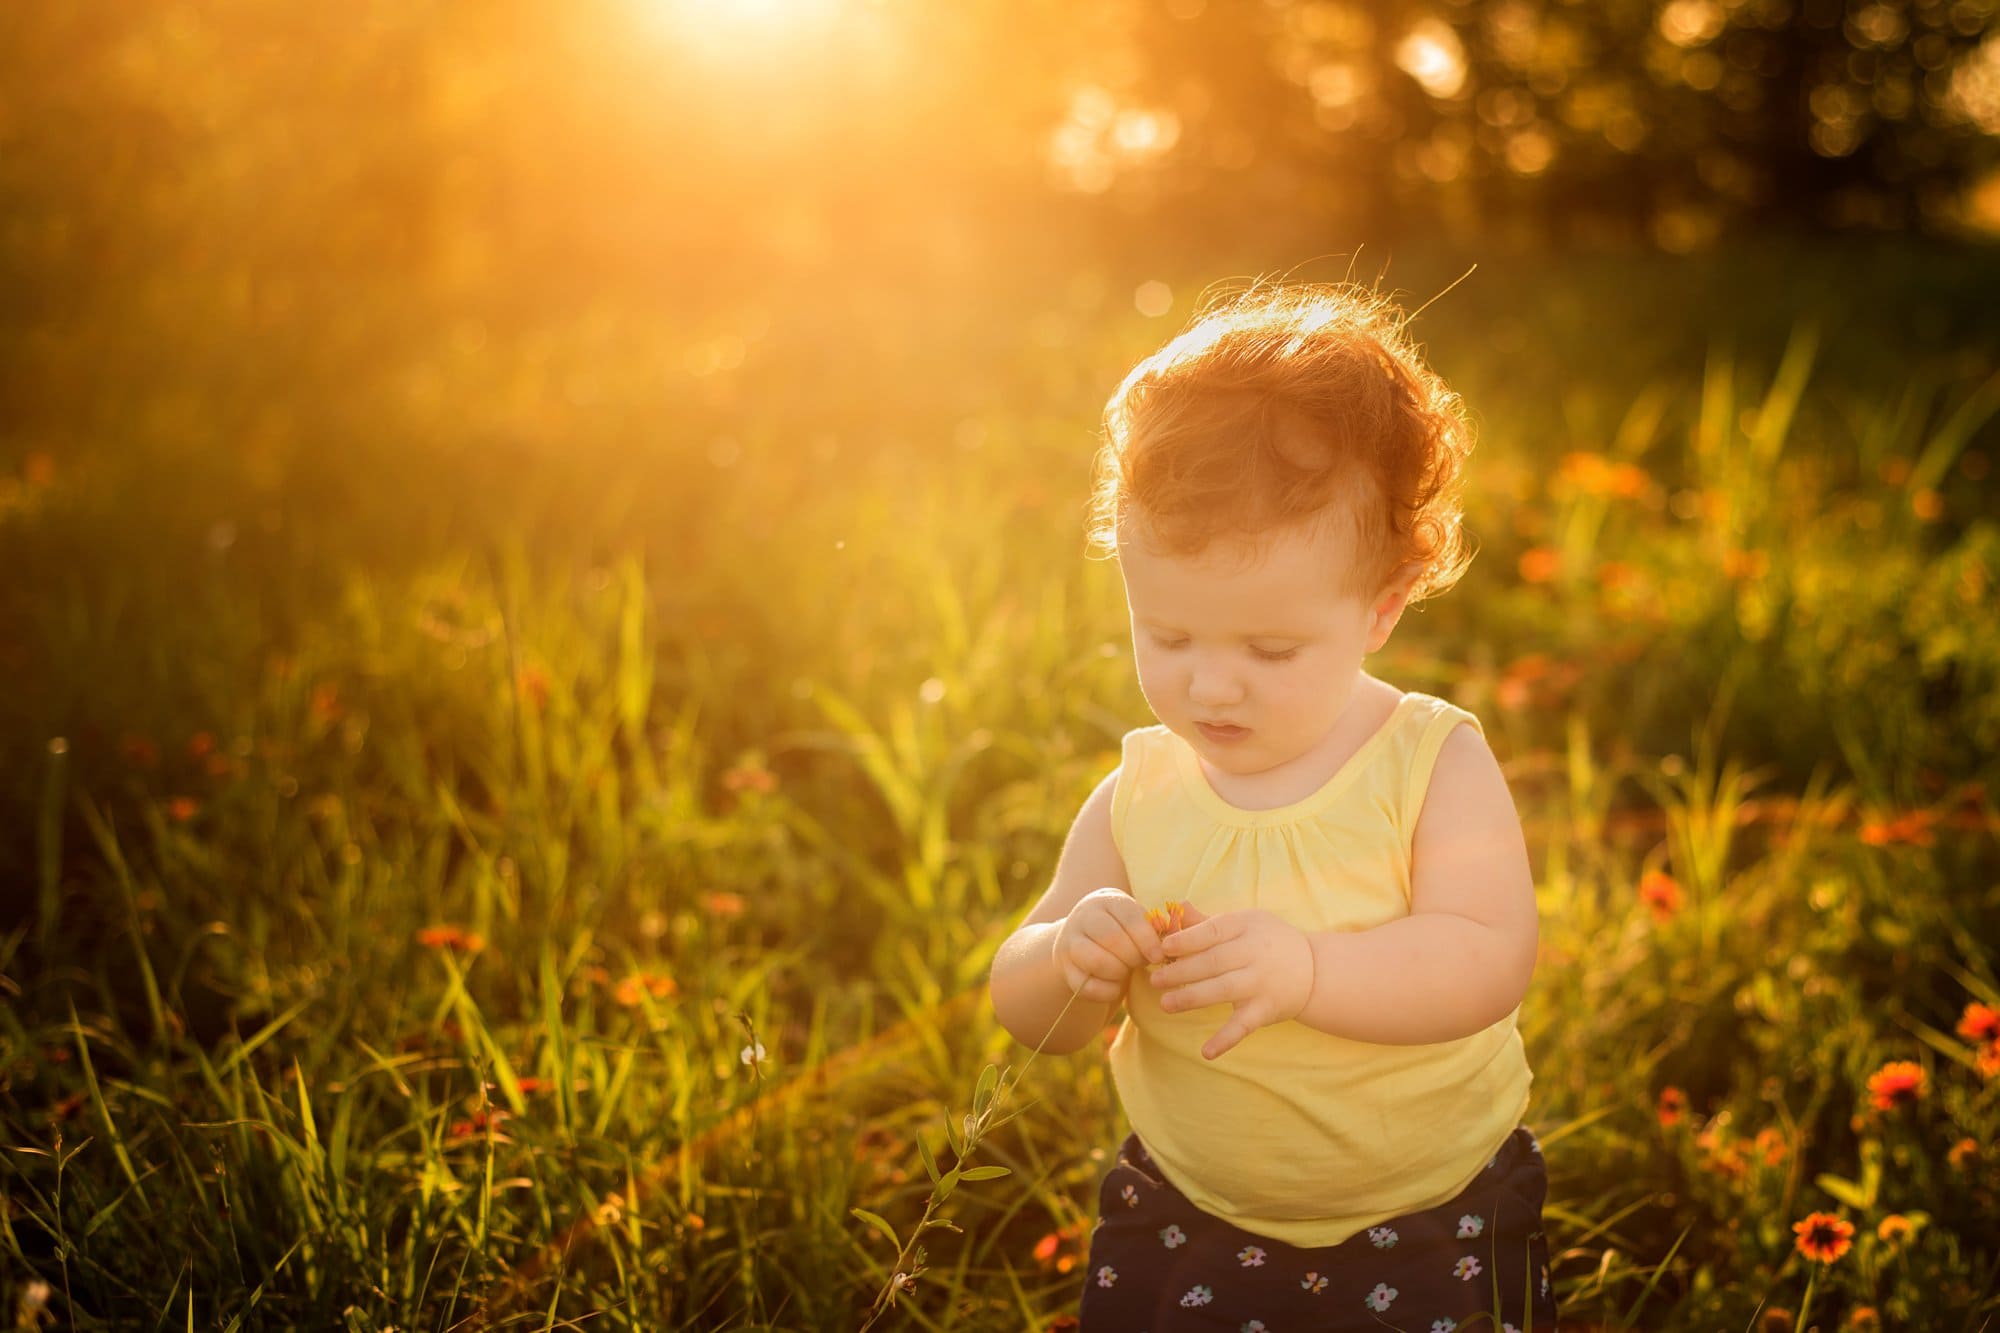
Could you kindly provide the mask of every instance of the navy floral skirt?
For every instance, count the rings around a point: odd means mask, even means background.
[[[1392,1218],[1333,1247],[1302,1248],[1245,1231],[1202,1211],[1164,1178],[1135,1133],[1127,1136],[1102,1184],[1079,1315],[1080,1333],[1285,1333],[1402,1330],[1406,1333],[1555,1333],[1557,1311],[1548,1276],[1548,1248],[1541,1218],[1548,1180],[1535,1135],[1523,1124],[1515,1129],[1486,1167],[1456,1198],[1432,1208]]]

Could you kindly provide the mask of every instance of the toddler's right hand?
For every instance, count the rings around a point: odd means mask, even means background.
[[[1066,986],[1086,999],[1114,1004],[1123,997],[1134,970],[1167,961],[1157,933],[1143,909],[1129,893],[1114,887],[1102,887],[1081,898],[1063,921],[1053,942],[1053,954],[1062,968]]]

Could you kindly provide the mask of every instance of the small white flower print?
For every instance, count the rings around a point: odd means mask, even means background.
[[[1442,1317],[1434,1321],[1429,1333],[1454,1333],[1457,1327],[1456,1322],[1448,1317]]]
[[[1522,1333],[1519,1329],[1510,1322],[1503,1323],[1503,1333]]]
[[[1139,1201],[1136,1189],[1132,1184],[1126,1184],[1121,1191],[1122,1196],[1129,1207],[1136,1207]]]
[[[1531,1135],[1529,1137],[1529,1147],[1531,1151],[1539,1155],[1542,1151],[1538,1140]]]
[[[1379,1283],[1364,1299],[1364,1304],[1377,1313],[1387,1310],[1398,1294],[1397,1289]]]
[[[1262,1248],[1252,1245],[1239,1251],[1238,1256],[1241,1266],[1247,1267],[1264,1265],[1266,1253]]]
[[[1158,1233],[1166,1247],[1171,1249],[1184,1243],[1189,1239],[1186,1233],[1176,1224],[1169,1225]]]
[[[1316,1295],[1323,1291],[1330,1279],[1313,1271],[1307,1274],[1301,1282],[1302,1288]]]
[[[1473,1256],[1468,1255],[1461,1258],[1454,1267],[1454,1275],[1463,1280],[1469,1280],[1482,1271],[1477,1259]]]
[[[1540,1282],[1540,1289],[1541,1293],[1545,1298],[1549,1293],[1549,1283],[1547,1271],[1545,1268],[1541,1271]]]
[[[1116,1283],[1117,1275],[1114,1268],[1105,1264],[1098,1269],[1096,1276],[1097,1285],[1103,1288],[1111,1287]]]
[[[1483,1219],[1477,1215],[1464,1215],[1459,1221],[1457,1234],[1458,1238],[1470,1238],[1478,1236],[1482,1231],[1484,1226]]]
[[[1194,1307],[1208,1304],[1212,1299],[1212,1289],[1205,1285],[1196,1285],[1180,1298],[1180,1304],[1184,1307]]]
[[[1399,1239],[1398,1234],[1394,1229],[1384,1226],[1379,1226],[1370,1229],[1367,1233],[1373,1244],[1379,1248],[1386,1248],[1393,1247]]]
[[[1240,1326],[1240,1333],[1268,1333],[1267,1327],[1261,1319],[1253,1319]]]

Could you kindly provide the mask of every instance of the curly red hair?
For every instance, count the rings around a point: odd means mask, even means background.
[[[1462,530],[1461,474],[1473,440],[1459,399],[1426,364],[1405,331],[1407,319],[1386,297],[1352,284],[1255,284],[1200,311],[1185,330],[1134,367],[1113,393],[1104,412],[1104,440],[1095,458],[1087,537],[1089,546],[1115,559],[1120,535],[1168,556],[1197,557],[1220,538],[1253,553],[1271,530],[1330,522],[1348,537],[1354,556],[1341,570],[1340,593],[1372,601],[1412,562],[1420,567],[1408,595],[1411,604],[1449,589],[1473,558]]]

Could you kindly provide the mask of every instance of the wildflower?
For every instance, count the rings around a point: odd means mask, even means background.
[[[182,795],[170,798],[167,803],[167,812],[174,821],[184,823],[192,819],[200,811],[201,803],[197,799]]]
[[[313,687],[310,697],[309,708],[314,719],[323,724],[330,724],[339,720],[346,712],[341,702],[338,684],[331,682],[320,682]]]
[[[1561,561],[1559,553],[1553,549],[1545,546],[1536,546],[1524,551],[1518,560],[1518,571],[1524,582],[1539,584],[1549,582],[1560,571]]]
[[[1886,1244],[1892,1247],[1899,1247],[1911,1236],[1915,1229],[1914,1225],[1909,1218],[1899,1213],[1892,1213],[1885,1216],[1878,1225],[1877,1232],[1880,1239]]]
[[[1765,1310],[1759,1320],[1759,1333],[1791,1333],[1795,1325],[1794,1316],[1786,1309],[1780,1307]]]
[[[669,974],[641,971],[620,981],[614,989],[614,998],[618,1004],[627,1007],[640,1005],[642,995],[649,995],[656,999],[669,998],[678,992],[678,985]]]
[[[1081,1327],[1079,1317],[1066,1313],[1059,1313],[1051,1318],[1044,1328],[1043,1333],[1073,1333]]]
[[[128,733],[121,738],[120,747],[126,759],[137,766],[148,768],[156,766],[159,760],[159,748],[151,739],[140,735]]]
[[[472,954],[483,950],[485,942],[479,933],[466,931],[453,925],[441,924],[425,927],[416,933],[416,942],[424,948]]]
[[[546,1080],[536,1076],[526,1076],[517,1079],[518,1090],[524,1095],[532,1095],[549,1090],[553,1085],[552,1080]]]
[[[1810,1259],[1823,1263],[1835,1262],[1850,1248],[1854,1229],[1851,1223],[1834,1215],[1816,1211],[1792,1225],[1797,1237],[1795,1245],[1799,1253]]]
[[[1755,1138],[1755,1148],[1762,1153],[1764,1163],[1768,1166],[1777,1166],[1783,1161],[1789,1150],[1788,1146],[1781,1131],[1777,1127],[1767,1127],[1759,1130]]]
[[[1635,567],[1627,563],[1619,561],[1604,561],[1599,564],[1597,571],[1600,586],[1610,592],[1632,584],[1638,580],[1638,573]]]
[[[722,777],[723,786],[731,792],[740,793],[746,790],[764,794],[774,791],[777,785],[777,777],[764,766],[756,752],[751,752],[738,760]]]
[[[743,913],[745,905],[744,899],[736,893],[724,891],[713,891],[702,895],[702,907],[712,916],[723,918],[731,918],[740,917]]]
[[[448,1137],[457,1140],[473,1137],[491,1128],[495,1128],[510,1116],[504,1109],[497,1107],[485,1107],[475,1112],[470,1118],[454,1121],[448,1131]]]
[[[1854,1333],[1878,1333],[1882,1326],[1879,1311],[1873,1305],[1862,1305],[1854,1308],[1849,1314],[1846,1328]]]
[[[1660,1092],[1657,1102],[1657,1114],[1660,1125],[1664,1128],[1670,1128],[1681,1121],[1686,1113],[1688,1104],[1686,1094],[1677,1087],[1669,1085]]]
[[[1148,910],[1146,916],[1148,921],[1153,927],[1157,934],[1164,935],[1174,933],[1184,928],[1185,916],[1185,904],[1176,900],[1167,900],[1163,907]]]
[[[1723,560],[1723,574],[1730,579],[1754,579],[1760,577],[1768,571],[1769,559],[1765,551],[1753,549],[1731,549],[1725,553]]]
[[[1865,823],[1860,834],[1861,840],[1868,845],[1879,846],[1901,842],[1927,847],[1936,843],[1932,828],[1937,821],[1936,812],[1924,809],[1913,809],[1886,821]]]
[[[1955,1169],[1961,1169],[1965,1162],[1978,1154],[1978,1143],[1968,1136],[1959,1140],[1948,1150],[1947,1157],[1949,1165]]]
[[[760,1065],[766,1058],[765,1046],[760,1042],[746,1044],[739,1053],[741,1063],[752,1066]]]
[[[1869,1076],[1867,1083],[1876,1110],[1890,1110],[1915,1103],[1924,1093],[1926,1080],[1924,1072],[1918,1064],[1908,1061],[1893,1061],[1885,1064],[1875,1073]]]
[[[544,711],[551,688],[551,679],[547,671],[538,665],[525,665],[516,674],[516,687],[521,697],[537,712]]]
[[[1990,1079],[2000,1072],[2000,1038],[1982,1045],[1976,1060],[1976,1070],[1982,1077]]]
[[[1642,876],[1638,890],[1639,897],[1651,910],[1657,921],[1669,920],[1684,904],[1684,894],[1680,884],[1672,877],[1656,869]]]
[[[211,732],[201,731],[190,737],[187,746],[188,756],[193,759],[203,759],[216,750],[216,741]]]
[[[1079,1233],[1075,1226],[1065,1226],[1047,1234],[1037,1243],[1033,1256],[1042,1267],[1050,1268],[1059,1273],[1068,1273],[1078,1264],[1078,1258],[1073,1244],[1065,1251],[1065,1245],[1075,1240]]]
[[[1969,1042],[1982,1043],[2000,1040],[2000,1012],[1980,1002],[1970,1002],[1966,1007],[1956,1027],[1957,1033]]]

